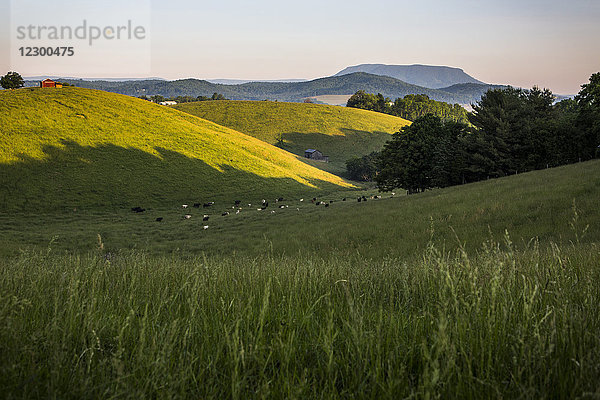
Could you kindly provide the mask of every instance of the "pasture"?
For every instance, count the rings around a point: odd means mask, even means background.
[[[530,240],[537,237],[541,243],[567,243],[574,238],[572,223],[576,217],[581,240],[596,242],[600,236],[600,215],[597,208],[600,195],[600,161],[589,162],[407,196],[400,191],[392,199],[390,193],[378,193],[374,190],[348,190],[318,195],[309,190],[304,196],[285,197],[283,202],[274,201],[280,196],[269,193],[259,196],[232,194],[229,199],[218,201],[209,208],[194,208],[193,204],[213,200],[192,198],[180,203],[172,202],[156,206],[137,203],[111,210],[81,207],[77,209],[51,213],[34,210],[0,214],[0,247],[5,255],[15,255],[22,249],[44,249],[52,240],[55,251],[86,252],[96,249],[98,234],[102,238],[106,251],[115,252],[124,249],[145,251],[155,255],[178,254],[187,256],[245,254],[253,257],[273,251],[275,255],[303,253],[322,255],[351,249],[366,258],[420,256],[430,241],[440,248],[452,250],[462,243],[470,250],[477,250],[485,240],[500,240],[508,230],[516,246],[525,248]],[[319,201],[335,200],[329,207],[317,206],[309,201],[316,195]],[[269,208],[258,212],[263,198],[269,201]],[[142,213],[132,212],[130,207],[141,206],[147,210]],[[370,201],[358,203],[356,199],[364,194]],[[235,200],[241,200],[240,213],[236,214]],[[382,195],[382,200],[370,200],[374,195]],[[208,222],[201,221],[204,215],[211,215]],[[193,216],[188,220],[182,219],[187,214]],[[182,204],[188,204],[190,208],[182,209]],[[227,216],[220,215],[226,211],[231,213]],[[289,206],[280,210],[279,205]]]

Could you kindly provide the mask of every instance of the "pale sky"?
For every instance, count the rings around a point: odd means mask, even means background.
[[[0,49],[3,55],[0,65],[4,71],[19,65],[22,75],[66,74],[87,77],[129,77],[157,76],[172,79],[191,77],[205,79],[224,78],[257,79],[315,78],[329,76],[350,65],[366,63],[443,65],[462,68],[465,72],[484,82],[526,87],[537,85],[561,94],[577,93],[581,84],[586,83],[592,73],[600,71],[600,0],[461,0],[457,1],[321,0],[284,1],[266,0],[245,1],[139,0],[135,3],[113,0],[62,0],[52,1],[51,8],[61,15],[60,23],[80,24],[83,15],[102,24],[117,24],[127,18],[144,25],[148,31],[147,42],[150,60],[144,59],[144,48],[119,56],[119,62],[94,60],[91,50],[100,51],[101,45],[88,50],[80,46],[79,59],[70,59],[68,69],[65,63],[49,67],[39,59],[24,59],[16,54],[15,42],[10,50],[9,39],[14,33],[6,16],[13,15],[25,0],[13,0],[13,13],[7,13],[9,0],[0,0]],[[96,5],[97,11],[73,12],[85,2]],[[48,0],[27,0],[29,7],[46,4]],[[25,12],[21,12],[18,23],[22,25]],[[146,17],[147,7],[151,17]]]

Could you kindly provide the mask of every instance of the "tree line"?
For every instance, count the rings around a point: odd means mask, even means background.
[[[161,95],[145,96],[139,96],[138,98],[156,103],[159,103],[167,101],[174,101],[179,104],[180,103],[184,103],[202,101],[223,100],[227,100],[224,95],[215,92],[211,97],[203,96],[191,97],[193,96],[179,96],[167,98]]]
[[[432,114],[437,116],[444,121],[456,121],[468,123],[468,114],[466,110],[458,104],[451,104],[430,99],[426,94],[409,94],[392,102],[389,98],[385,97],[380,93],[376,95],[360,90],[350,97],[347,103],[347,107],[364,109],[396,116],[413,121],[428,114]]]
[[[347,160],[348,174],[361,180],[375,180],[379,189],[386,191],[401,187],[413,193],[436,187],[444,187],[588,160],[600,156],[600,72],[592,75],[575,98],[564,100],[555,104],[555,98],[550,90],[534,87],[529,90],[511,88],[491,90],[484,94],[468,116],[468,124],[461,121],[443,120],[440,116],[429,114],[416,119],[413,124],[394,134],[379,154],[371,154],[362,158]]]

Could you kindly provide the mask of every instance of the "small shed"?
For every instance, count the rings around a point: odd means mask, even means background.
[[[43,88],[48,88],[52,87],[61,88],[62,86],[63,85],[59,82],[56,82],[50,79],[45,79],[40,82],[40,87]]]
[[[324,155],[319,151],[315,149],[307,149],[306,148],[304,157],[310,159],[314,160],[327,162],[329,161],[329,157]]]
[[[169,106],[175,105],[178,103],[175,101],[164,101],[159,103],[160,105]]]

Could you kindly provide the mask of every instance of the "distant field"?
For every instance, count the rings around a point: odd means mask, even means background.
[[[310,148],[319,150],[329,157],[330,162],[326,164],[321,162],[309,162],[315,167],[338,174],[344,174],[346,160],[354,156],[361,156],[374,151],[379,151],[392,134],[411,122],[400,118],[370,111],[335,106],[295,103],[287,103],[264,101],[208,101],[180,104],[173,107],[177,109],[247,134],[271,144],[278,144],[278,137],[284,141],[277,146],[299,156],[304,156],[304,150]]]
[[[335,190],[351,186],[338,177],[308,166],[289,153],[249,136],[191,115],[135,98],[94,90],[75,88],[49,89],[29,88],[0,92],[0,210],[87,209],[98,207],[126,207],[160,205],[228,199],[242,195],[258,197],[267,192],[285,195],[313,190]]]
[[[340,105],[344,106],[346,105],[348,100],[352,95],[352,94],[348,95],[325,95],[309,97],[309,99],[324,103],[324,104],[333,105]]]

